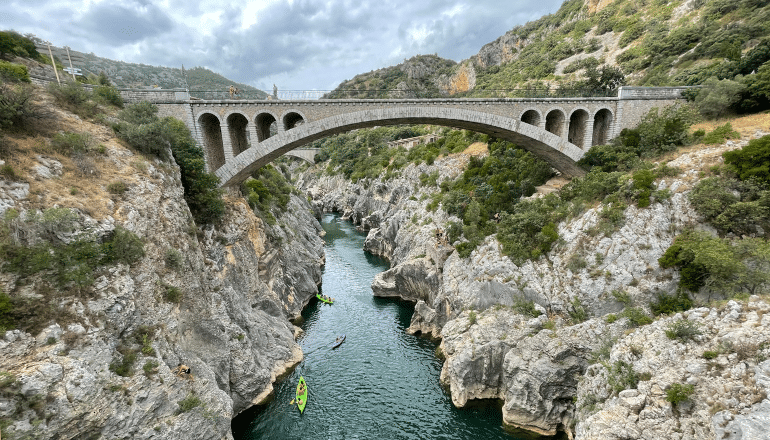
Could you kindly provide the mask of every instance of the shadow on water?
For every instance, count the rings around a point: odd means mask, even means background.
[[[232,420],[232,431],[235,439],[369,439],[376,438],[412,440],[421,439],[524,439],[503,430],[499,400],[479,402],[462,409],[455,408],[439,381],[442,362],[435,356],[436,342],[406,333],[415,305],[396,299],[373,297],[370,285],[375,274],[390,268],[385,259],[361,252],[365,236],[348,222],[340,221],[338,216],[326,215],[323,220],[327,258],[323,276],[324,293],[336,299],[332,306],[313,298],[303,311],[300,325],[304,332],[297,341],[305,354],[304,360],[281,382],[274,384],[273,400],[266,404],[249,408]],[[303,415],[291,403],[300,375],[307,381],[309,395]],[[340,334],[346,334],[347,340],[335,350],[330,347]]]

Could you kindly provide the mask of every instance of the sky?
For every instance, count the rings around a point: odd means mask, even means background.
[[[281,90],[331,90],[358,74],[396,65],[413,56],[433,54],[459,62],[476,54],[482,48],[516,26],[557,11],[564,0],[174,0],[95,0],[73,1],[47,0],[0,0],[0,30],[14,30],[22,34],[30,33],[59,47],[68,46],[74,50],[120,61],[178,68],[205,67],[230,79],[270,92],[274,84]]]

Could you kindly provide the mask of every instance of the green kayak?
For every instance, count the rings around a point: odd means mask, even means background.
[[[304,378],[301,376],[297,385],[296,394],[296,399],[297,405],[301,413],[303,412],[307,402],[308,393],[306,384]]]
[[[333,304],[334,301],[333,300],[331,297],[327,297],[322,295],[319,293],[316,294],[316,295],[319,300],[328,304]]]

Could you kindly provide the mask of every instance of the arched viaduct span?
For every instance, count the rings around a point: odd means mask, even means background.
[[[575,164],[591,146],[605,143],[625,128],[634,127],[651,108],[671,105],[681,98],[682,88],[656,88],[622,87],[617,97],[587,98],[400,99],[287,101],[275,100],[223,100],[209,101],[181,99],[178,93],[173,100],[155,100],[161,116],[170,115],[185,121],[199,144],[204,148],[207,168],[220,178],[223,186],[236,186],[255,170],[280,156],[317,139],[360,128],[402,124],[431,124],[468,129],[511,141],[545,160],[566,175],[579,175],[584,172]]]

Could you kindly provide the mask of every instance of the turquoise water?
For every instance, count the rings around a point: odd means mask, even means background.
[[[389,267],[385,261],[362,251],[365,235],[356,231],[353,225],[330,214],[325,216],[322,223],[326,233],[326,265],[323,276],[323,293],[336,299],[332,306],[313,299],[303,313],[305,333],[298,339],[306,358],[283,382],[275,384],[275,399],[269,403],[246,411],[233,420],[233,434],[237,440],[256,439],[515,439],[502,429],[500,406],[495,403],[464,409],[454,408],[448,394],[438,385],[442,363],[434,356],[436,343],[406,334],[414,306],[404,302],[373,297],[370,286],[374,276]],[[309,393],[308,402],[303,415],[291,403],[300,374],[305,377]],[[338,349],[330,348],[335,338],[344,333],[348,338]]]

